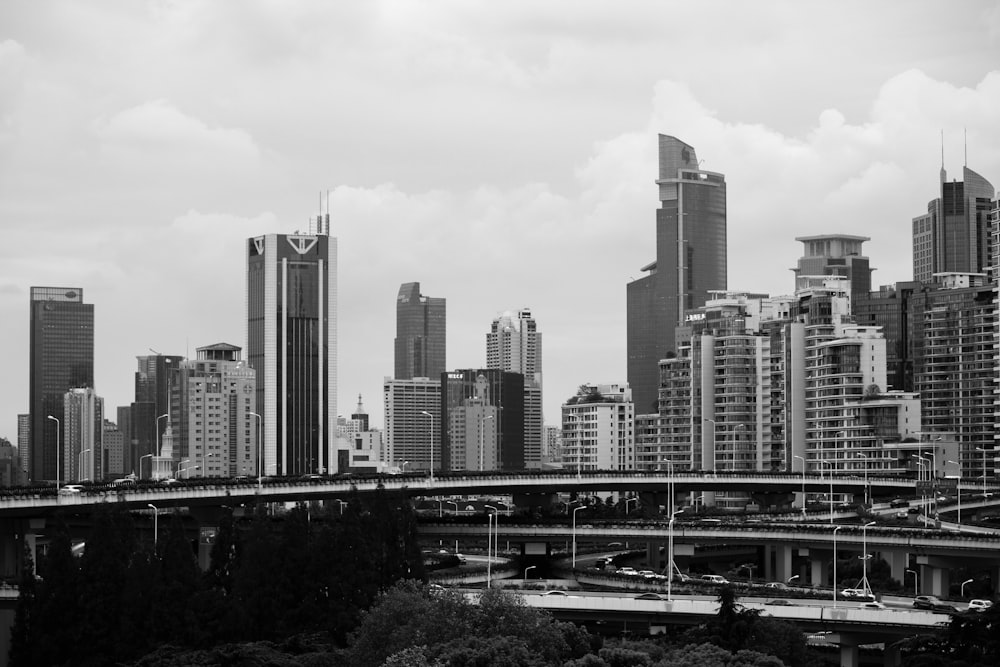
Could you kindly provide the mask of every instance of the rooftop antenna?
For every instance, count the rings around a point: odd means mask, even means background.
[[[944,164],[944,148],[943,127],[940,132],[941,132],[941,161],[940,176],[940,180],[943,184],[946,180],[946,172]]]
[[[329,212],[330,208],[329,203],[329,199],[330,189],[326,189],[326,203],[325,226],[325,234],[328,235],[330,234],[330,214]]]
[[[964,164],[963,166],[967,168],[967,128],[963,128],[964,136]]]

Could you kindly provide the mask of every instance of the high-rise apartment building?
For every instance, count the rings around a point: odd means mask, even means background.
[[[125,434],[119,429],[117,424],[105,419],[103,426],[103,446],[104,452],[102,466],[106,479],[120,478],[128,473],[124,465]]]
[[[853,301],[860,297],[868,295],[871,290],[871,269],[868,257],[863,255],[862,245],[870,237],[837,234],[800,237],[795,238],[804,244],[804,253],[793,270],[796,280],[795,289],[799,289],[801,280],[811,277],[838,276],[847,278],[850,284],[850,294]]]
[[[25,479],[30,466],[30,423],[30,414],[25,413],[17,414],[17,441],[19,465]]]
[[[257,476],[257,448],[256,373],[241,357],[241,348],[227,343],[219,343],[197,349],[197,360],[183,360],[172,373],[169,418],[172,436],[172,453],[176,463],[187,460],[189,466],[197,466],[191,476],[214,477]]]
[[[105,475],[103,466],[104,458],[103,436],[104,420],[103,399],[97,395],[93,388],[86,387],[72,389],[64,394],[64,402],[62,428],[62,471],[61,479],[67,481],[101,481]]]
[[[524,377],[524,410],[523,459],[525,468],[534,469],[541,467],[544,420],[542,402],[542,337],[529,309],[523,308],[515,314],[507,312],[495,319],[487,336],[487,368],[519,373]]]
[[[942,166],[940,172],[940,195],[928,203],[926,214],[912,218],[913,280],[927,283],[934,282],[936,274],[964,273],[986,273],[989,269],[993,252],[989,218],[995,191],[989,181],[967,167],[963,167],[963,181],[948,182],[942,156]]]
[[[641,268],[647,274],[627,284],[627,376],[638,414],[656,413],[659,361],[676,352],[675,328],[684,321],[685,313],[704,305],[711,290],[725,290],[727,286],[726,182],[723,174],[702,170],[693,147],[671,136],[659,135],[659,177],[657,181],[661,206],[656,215],[656,255],[654,261]]]
[[[29,401],[31,452],[29,475],[32,481],[57,480],[57,468],[62,466],[61,443],[64,395],[69,389],[94,386],[94,306],[83,302],[83,291],[79,288],[51,287],[30,287]],[[66,479],[60,473],[58,479]]]
[[[421,296],[419,282],[401,284],[397,298],[397,328],[395,342],[395,379],[404,380],[421,377],[438,379],[446,368],[446,299]]]
[[[385,377],[383,391],[386,446],[386,461],[403,470],[440,470],[442,465],[441,442],[441,378],[396,379]]]
[[[629,388],[615,384],[583,385],[577,395],[569,398],[562,406],[563,458],[563,467],[568,470],[630,470],[635,468],[634,434],[635,412]]]
[[[923,414],[923,432],[953,434],[958,444],[963,477],[996,475],[993,450],[996,437],[995,395],[998,373],[995,365],[997,320],[996,289],[983,274],[953,273],[934,277],[940,288],[915,294],[910,314],[913,342],[915,387],[920,396]],[[989,457],[976,450],[990,450]]]
[[[336,471],[337,365],[337,240],[328,235],[328,223],[316,234],[268,234],[247,240],[247,340],[248,362],[256,372],[256,404],[263,419],[262,475],[289,475]]]

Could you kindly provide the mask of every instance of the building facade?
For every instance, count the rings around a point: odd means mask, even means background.
[[[30,287],[29,398],[30,430],[30,457],[29,476],[32,481],[67,479],[63,476],[62,445],[62,429],[64,397],[69,389],[94,386],[94,306],[83,302],[83,290],[79,288],[49,287]]]
[[[792,269],[796,277],[795,289],[799,289],[800,278],[830,276],[840,276],[846,278],[850,285],[849,292],[853,302],[859,297],[867,296],[871,290],[871,269],[868,257],[863,255],[863,243],[870,240],[870,237],[838,234],[797,237],[796,240],[802,242],[804,247],[804,255],[798,259],[796,267]]]
[[[140,477],[150,471],[150,461],[153,456],[158,456],[163,434],[167,426],[167,417],[170,405],[170,383],[173,372],[183,360],[183,356],[155,354],[137,356],[137,369],[134,380],[135,386],[135,401],[129,406],[130,414],[128,435],[129,439],[124,454],[123,464],[126,470],[135,470]]]
[[[442,434],[442,465],[444,470],[522,470],[526,468],[524,441],[525,404],[524,379],[522,374],[493,369],[461,369],[442,374],[441,422],[444,426]]]
[[[615,384],[583,385],[577,394],[562,405],[563,459],[563,469],[580,471],[597,470],[632,470],[635,466],[634,428],[635,416],[634,407],[628,387]]]
[[[386,449],[386,460],[392,466],[407,471],[441,469],[441,378],[428,378],[396,379],[385,377],[383,389]]]
[[[337,240],[326,233],[312,234],[270,234],[249,239],[247,243],[247,360],[256,373],[256,404],[262,417],[262,475],[279,475],[336,472],[338,459],[336,439],[337,393]]]
[[[241,357],[241,348],[226,342],[198,348],[196,360],[183,360],[172,373],[169,418],[172,436],[172,456],[176,465],[184,461],[193,468],[191,477],[218,477],[256,476],[258,472],[258,413],[256,409],[256,372]]]
[[[542,460],[544,416],[543,411],[542,370],[542,333],[537,330],[537,325],[529,309],[523,308],[515,314],[508,312],[495,319],[487,336],[487,368],[519,373],[524,376],[524,412],[523,457],[525,467],[531,469],[541,468]]]
[[[446,299],[421,296],[419,282],[401,284],[397,297],[397,310],[395,347],[395,379],[405,380],[419,377],[438,378],[446,369]]]
[[[64,396],[62,431],[62,472],[61,479],[65,481],[99,481],[105,478],[103,437],[104,409],[103,399],[97,395],[92,387],[70,389]]]
[[[673,137],[659,134],[659,177],[657,181],[661,206],[656,215],[656,258],[641,269],[646,275],[627,284],[627,368],[628,380],[639,414],[656,413],[659,361],[676,352],[675,328],[683,322],[686,312],[697,308],[707,302],[709,290],[725,290],[727,286],[727,257],[726,188],[724,174],[701,170],[693,147]]]

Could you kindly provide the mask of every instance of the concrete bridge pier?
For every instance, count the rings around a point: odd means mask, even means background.
[[[883,661],[884,667],[900,667],[901,663],[901,651],[898,643],[893,643],[891,644],[887,642],[884,646],[884,654]]]
[[[919,589],[922,594],[946,597],[949,591],[951,570],[955,561],[935,556],[917,556],[916,563],[920,566]]]
[[[841,667],[858,667],[859,663],[859,650],[858,652],[859,641],[858,637],[854,635],[845,633],[830,634],[830,641],[840,645],[840,663]]]
[[[767,545],[765,548],[764,559],[764,570],[763,575],[767,580],[785,582],[793,575],[793,558],[794,554],[793,547],[789,545]]]
[[[908,552],[899,550],[883,550],[881,555],[888,563],[890,567],[890,574],[893,579],[903,582],[905,578],[905,573],[908,568],[909,556]]]
[[[826,586],[830,575],[830,563],[823,553],[811,550],[810,573],[810,583],[815,586]]]

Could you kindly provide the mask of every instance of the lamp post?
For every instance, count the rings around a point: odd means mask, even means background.
[[[625,503],[625,513],[627,518],[629,510],[628,511],[629,502],[634,501],[638,506],[639,498],[637,497],[627,497],[624,499]]]
[[[154,505],[148,502],[147,506],[152,509],[153,509],[154,513],[154,548],[158,541],[158,508]]]
[[[786,580],[786,584],[790,584],[793,581],[800,578],[800,575],[793,575]]]
[[[80,481],[89,481],[89,474],[85,479],[83,473],[83,455],[88,453],[92,451],[91,447],[80,451],[78,455],[78,472]],[[88,468],[92,467],[88,465]]]
[[[833,489],[833,463],[824,459],[820,462],[829,466],[830,466],[829,477],[829,498],[830,524],[834,524],[834,512]]]
[[[937,473],[936,455],[932,452],[928,452],[927,455],[931,464],[929,470],[929,474],[928,479],[931,483],[931,494],[935,520],[938,516],[937,497],[937,487],[936,483]]]
[[[533,566],[528,566],[524,571],[523,581],[526,582],[527,578],[527,572],[531,570],[536,569],[536,566],[532,565]]]
[[[983,494],[984,500],[987,496],[987,485],[986,462],[986,448],[976,447],[976,451],[981,451],[982,453],[983,489]]]
[[[262,436],[262,416],[255,412],[251,412],[250,415],[256,418],[257,422],[257,441],[256,445],[257,455],[257,478],[258,492],[260,492],[262,488],[262,483],[263,471],[261,463],[262,463],[262,451],[263,447]]]
[[[491,566],[492,560],[491,556],[492,546],[492,529],[494,517],[497,510],[497,508],[491,505],[484,505],[484,509],[492,509],[494,513],[488,513],[487,553],[487,589],[491,588]]]
[[[947,463],[956,465],[958,472],[958,479],[956,484],[957,500],[957,528],[958,532],[962,532],[961,515],[961,489],[962,469],[960,464],[956,461],[948,460]]]
[[[159,425],[160,420],[169,417],[168,413],[156,417],[156,436],[157,446],[156,455],[159,456],[161,455],[161,434],[160,430]]]
[[[668,522],[668,551],[667,556],[668,578],[668,600],[672,600],[672,581],[675,568],[674,569],[673,528],[674,523],[677,514],[681,511],[671,512],[671,516]]]
[[[434,482],[434,475],[433,471],[434,465],[434,453],[433,430],[433,415],[427,411],[421,411],[420,414],[427,416],[429,419],[429,448],[430,458],[429,475],[430,485],[433,486]]]
[[[202,466],[191,466],[179,469],[178,471],[178,475],[180,475],[180,473],[184,473],[188,471],[193,469],[196,470],[200,468]],[[190,480],[190,474],[189,472],[185,478]]]
[[[57,456],[56,477],[55,483],[57,494],[60,486],[61,448],[61,424],[60,419],[48,414],[47,419],[55,421],[57,426],[56,451]],[[984,494],[985,492],[985,453],[984,455]]]
[[[479,470],[481,473],[484,469],[484,451],[485,429],[485,421],[494,419],[494,415],[490,415],[483,417],[480,421],[480,436],[479,459]]]
[[[141,456],[139,460],[139,478],[142,479],[142,460],[146,458],[152,458],[154,454],[147,454]],[[150,479],[152,476],[152,461],[151,464],[151,470]]]
[[[439,504],[439,518],[443,517],[443,507],[444,501],[441,499],[436,499]]]
[[[837,590],[838,586],[837,573],[837,562],[838,558],[837,541],[837,532],[845,526],[840,525],[834,528],[833,533],[833,580],[833,601],[835,609],[837,605]]]
[[[928,480],[930,479],[928,465],[931,461],[925,457],[917,455],[912,455],[912,457],[918,459],[917,464],[920,468],[918,471],[918,481],[923,481],[924,477],[924,471],[926,471]],[[926,497],[922,491],[921,497],[924,513],[924,524],[926,524],[928,520],[928,504],[926,501]]]
[[[864,483],[865,487],[864,498],[864,502],[866,506],[870,504],[870,490],[868,476],[868,456],[863,453],[857,453],[855,457],[864,459]]]
[[[914,575],[914,596],[918,596],[918,574],[916,570],[906,569],[905,572],[910,573]]]
[[[175,478],[178,478],[182,467],[184,463],[186,463],[190,462],[190,459],[185,459],[179,461],[175,469]]]
[[[801,493],[802,497],[802,514],[804,520],[807,516],[805,487],[806,481],[806,462],[804,456],[793,455],[793,459],[798,459],[802,461],[802,489]]]
[[[867,563],[870,556],[867,551],[867,531],[868,527],[877,524],[874,520],[863,525],[863,553],[861,557],[863,564],[863,576],[862,580],[863,584],[863,589],[867,596],[872,596],[871,588],[867,576]]]
[[[970,583],[971,583],[975,580],[972,579],[968,579],[962,583],[960,588],[961,596],[964,600],[965,596],[965,586]]]
[[[672,514],[674,510],[675,495],[674,479],[673,481],[674,473],[673,461],[666,459],[661,459],[661,463],[665,463],[667,464],[670,477],[670,481],[668,483],[668,494],[669,498],[668,513]]]
[[[747,563],[740,566],[740,569],[747,569],[749,573],[749,577],[748,582],[752,585],[753,574],[753,570],[756,565],[749,563]]]
[[[572,518],[572,567],[575,571],[576,561],[576,514],[578,511],[586,509],[586,506],[581,505],[573,509]]]

